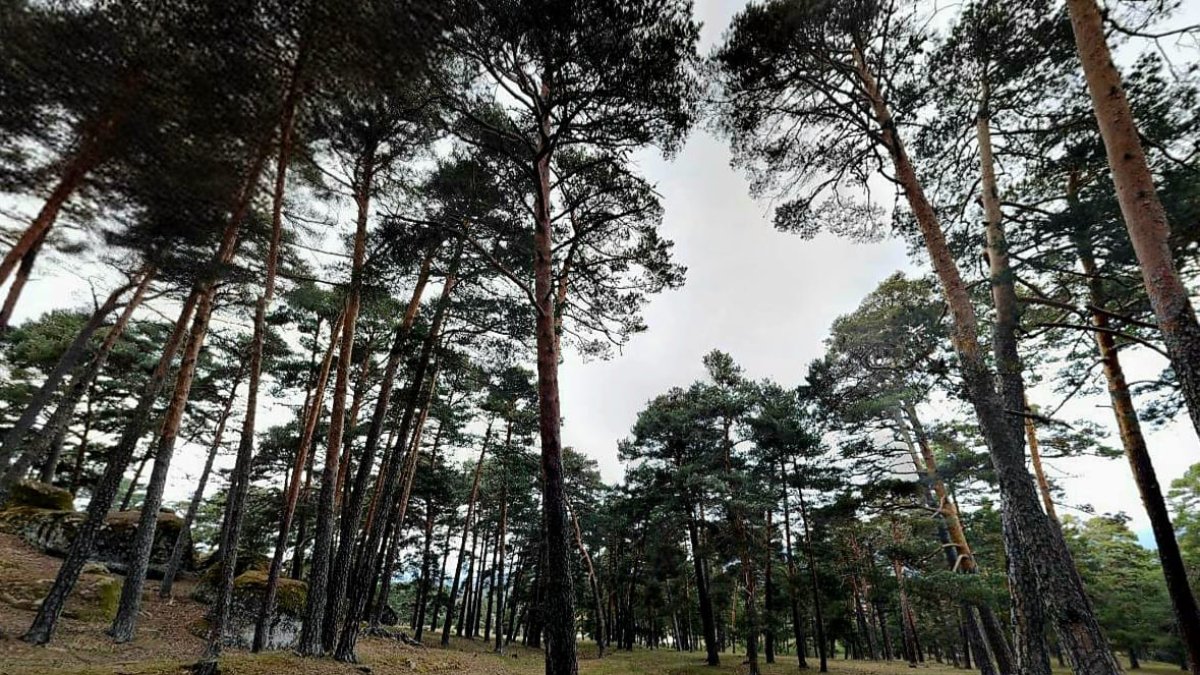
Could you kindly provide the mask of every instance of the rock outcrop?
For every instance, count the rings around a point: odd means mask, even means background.
[[[57,556],[65,556],[85,518],[85,514],[69,510],[39,508],[31,506],[19,506],[0,511],[0,531],[16,534],[41,552]],[[102,527],[90,559],[103,564],[111,571],[124,574],[127,568],[140,511],[132,510],[111,513]],[[172,511],[162,509],[158,516],[148,575],[155,578],[160,577],[182,528],[182,519]],[[183,564],[184,569],[192,569],[194,564],[192,547],[189,540]]]
[[[74,511],[74,496],[69,490],[33,480],[22,479],[11,487],[6,508],[27,507],[60,511]]]
[[[241,574],[235,579],[229,619],[224,637],[226,645],[248,649],[252,645],[256,622],[265,597],[267,574],[264,570],[252,569]],[[296,645],[303,623],[302,619],[307,593],[307,582],[280,577],[278,584],[276,606],[270,622],[270,638],[266,645],[267,650],[290,649]],[[208,624],[206,620],[193,625],[192,631],[198,635],[206,635]]]

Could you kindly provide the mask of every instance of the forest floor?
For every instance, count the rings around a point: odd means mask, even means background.
[[[176,675],[199,654],[204,642],[186,628],[203,614],[205,606],[188,599],[192,583],[185,580],[177,584],[177,598],[172,604],[158,599],[156,581],[149,584],[138,635],[132,643],[115,645],[104,633],[109,621],[84,611],[72,611],[71,602],[52,643],[43,647],[30,646],[18,638],[34,617],[33,609],[0,602],[0,675]],[[536,675],[544,672],[541,652],[513,644],[505,656],[493,655],[485,641],[456,638],[448,649],[437,648],[437,635],[428,635],[424,649],[383,638],[363,637],[359,649],[360,665],[341,664],[329,659],[306,659],[284,651],[256,655],[229,649],[222,661],[222,672],[232,675],[352,675],[365,672],[381,675],[408,675],[414,673],[464,673],[470,675]],[[580,644],[580,675],[733,675],[748,672],[741,654],[724,654],[719,668],[704,667],[703,654],[645,649],[613,653],[602,659],[595,658],[594,644]],[[39,554],[12,535],[0,534],[0,601],[15,588],[48,586],[58,569],[59,559]],[[898,675],[912,671],[902,663],[869,663],[832,660],[829,671],[836,675]],[[793,656],[779,655],[777,664],[763,665],[763,675],[779,675],[798,672]],[[1143,664],[1144,675],[1178,674],[1178,665]],[[962,674],[968,671],[933,664],[917,669],[930,674]],[[815,672],[816,659],[810,659],[811,672]]]

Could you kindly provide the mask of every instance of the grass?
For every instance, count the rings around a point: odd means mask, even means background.
[[[31,608],[0,604],[0,675],[179,675],[200,653],[204,641],[190,632],[186,626],[202,618],[207,608],[188,597],[196,581],[181,579],[175,602],[161,601],[152,587],[143,606],[143,618],[134,642],[117,645],[103,635],[112,614],[108,610],[117,589],[116,579],[102,579],[106,584],[95,589],[89,601],[103,611],[78,613],[64,618],[52,644],[34,648],[17,638],[34,616]],[[289,652],[271,652],[257,655],[229,649],[221,661],[222,671],[228,675],[355,675],[366,671],[376,675],[450,674],[483,675],[540,675],[544,673],[543,652],[512,644],[504,656],[493,654],[490,641],[453,638],[448,649],[438,646],[439,632],[426,634],[424,647],[414,647],[392,639],[364,636],[359,645],[360,664],[342,664],[329,659],[306,659]],[[580,675],[743,675],[748,671],[743,654],[723,653],[721,666],[713,668],[705,666],[702,652],[683,653],[667,650],[616,651],[599,660],[593,643],[579,644]],[[0,533],[0,590],[51,580],[60,561],[34,552],[16,536]],[[914,672],[901,662],[852,662],[835,659],[829,662],[832,675],[898,675]],[[764,675],[799,674],[794,656],[781,653],[776,664],[761,664]],[[1140,675],[1173,675],[1180,672],[1177,665],[1144,663]],[[964,675],[970,671],[930,663],[916,670],[931,675]],[[810,673],[815,673],[816,658],[809,658]]]

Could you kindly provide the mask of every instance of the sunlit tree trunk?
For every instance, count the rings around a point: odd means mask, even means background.
[[[184,553],[190,540],[191,529],[204,495],[214,462],[221,445],[226,427],[243,374],[240,367],[218,419],[216,430],[206,458],[205,464],[200,475],[177,536],[160,585],[159,596],[165,599],[172,597],[173,585],[181,565]]]
[[[1145,288],[1195,429],[1200,434],[1200,327],[1186,287],[1175,264],[1169,242],[1170,228],[1165,210],[1161,204],[1124,88],[1106,39],[1102,16],[1095,0],[1068,0],[1067,6],[1094,111],[1105,146],[1118,201],[1142,274]],[[1200,654],[1192,652],[1194,672],[1200,672],[1200,666],[1193,660]]]
[[[952,342],[959,359],[965,394],[975,410],[1000,488],[1002,516],[1011,592],[1019,619],[1018,668],[1033,675],[1049,675],[1049,666],[1044,637],[1035,630],[1043,605],[1061,638],[1073,656],[1073,664],[1078,675],[1111,675],[1122,671],[1110,651],[1060,531],[1054,527],[1042,511],[1033,481],[1025,465],[1023,440],[1011,418],[1022,413],[1022,406],[1008,412],[1005,401],[997,392],[978,339],[976,314],[968,291],[933,208],[926,197],[910,159],[896,132],[895,122],[858,46],[852,53],[860,81],[878,125],[884,147],[888,150],[900,185],[911,208],[943,290],[952,320]]]

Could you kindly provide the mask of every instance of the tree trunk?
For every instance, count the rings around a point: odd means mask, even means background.
[[[219,417],[215,433],[205,463],[178,534],[159,589],[159,597],[166,599],[172,597],[173,584],[181,564],[184,551],[199,507],[203,499],[205,489],[217,454],[221,444],[228,419],[231,413],[233,404],[236,399],[236,392],[243,375],[240,367]]]
[[[311,465],[310,451],[317,426],[323,410],[323,403],[333,359],[345,319],[344,311],[332,324],[329,345],[322,359],[303,418],[304,424],[289,478],[274,551],[268,574],[263,600],[256,621],[251,651],[260,651],[271,640],[269,621],[274,612],[279,578],[282,572],[283,559],[291,526],[300,497],[301,473]],[[319,338],[314,333],[314,343]],[[297,550],[302,546],[298,540]]]
[[[436,585],[437,591],[432,604],[433,605],[429,627],[431,631],[436,630],[438,623],[438,619],[443,600],[444,583],[450,550],[450,539],[453,528],[447,523],[446,532],[446,536],[443,545],[443,551],[438,580]]]
[[[273,299],[282,233],[282,211],[287,169],[291,154],[294,122],[302,96],[303,80],[302,73],[307,52],[302,41],[299,47],[282,104],[278,123],[279,141],[275,178],[272,195],[272,229],[265,269],[264,291],[257,300],[250,358],[247,403],[240,435],[234,469],[231,475],[226,519],[225,552],[221,559],[220,578],[217,597],[211,617],[206,646],[200,658],[191,668],[198,675],[215,675],[224,639],[224,632],[230,611],[237,556],[253,456],[259,391],[263,361],[263,349],[266,338],[266,315]],[[361,255],[355,255],[356,270],[361,266]],[[343,319],[347,326],[353,326],[353,316]],[[309,594],[313,592],[310,583]]]
[[[1200,675],[1200,615],[1171,519],[1126,380],[1114,336],[1105,330],[1110,322],[1103,311],[1107,304],[1097,264],[1091,249],[1082,236],[1077,241],[1077,249],[1087,280],[1093,325],[1099,329],[1094,334],[1123,447],[1143,504],[1151,524],[1162,569],[1191,672],[1195,675]]]
[[[1100,132],[1104,142],[1120,208],[1142,272],[1145,288],[1195,429],[1200,434],[1200,327],[1186,288],[1175,265],[1169,241],[1170,229],[1166,214],[1157,194],[1152,174],[1148,166],[1134,118],[1105,36],[1102,16],[1095,0],[1068,0],[1067,4],[1078,50]],[[1200,668],[1193,659],[1192,669]]]
[[[334,499],[338,483],[338,464],[345,422],[348,383],[358,316],[361,303],[367,226],[369,220],[371,187],[375,161],[375,146],[370,146],[359,163],[361,174],[356,181],[357,224],[354,240],[352,270],[336,374],[327,446],[318,501],[317,524],[305,611],[305,621],[297,651],[304,655],[319,655],[334,646],[322,631],[327,602],[331,599],[335,607],[340,600],[330,592],[331,559],[334,530]]]
[[[400,490],[391,507],[393,513],[392,522],[396,535],[392,544],[377,565],[379,571],[376,575],[380,580],[382,603],[376,603],[373,611],[369,613],[371,631],[379,630],[383,605],[387,600],[389,588],[396,562],[412,488],[419,460],[422,435],[430,412],[436,400],[438,381],[441,370],[441,360],[440,355],[433,365],[429,378],[428,390],[423,407],[415,428],[407,460],[402,472]],[[435,439],[435,443],[440,442],[440,433]],[[438,450],[435,444],[432,452]],[[453,392],[448,398],[453,399]]]
[[[503,474],[500,500],[499,531],[497,538],[497,551],[496,584],[499,590],[495,615],[496,626],[493,652],[503,655],[505,646],[503,624],[505,604],[505,552],[507,532],[508,506],[508,488],[507,473]],[[501,471],[504,472],[506,468],[502,464]]]
[[[86,516],[56,577],[31,626],[21,639],[34,644],[45,644],[51,639],[59,617],[83,567],[89,558],[96,539],[119,489],[122,478],[148,422],[150,411],[164,383],[173,358],[179,348],[200,294],[200,289],[195,289],[185,301],[171,334],[164,345],[159,361],[140,394],[137,405],[116,446],[112,451],[106,468],[92,495]]]
[[[587,567],[589,582],[593,600],[594,619],[596,623],[596,639],[598,651],[598,658],[603,658],[605,654],[604,629],[605,625],[603,612],[602,595],[592,559],[584,545],[580,526],[576,515],[572,510],[571,514],[576,544]]]
[[[1034,470],[1034,474],[1047,516],[1056,524],[1060,523],[1054,503],[1049,482],[1046,476],[1035,426],[1032,417],[1028,416],[1025,419],[1025,432],[1030,453],[1031,463]]]
[[[773,628],[773,617],[774,613],[773,600],[773,593],[774,589],[772,581],[773,553],[773,536],[772,513],[768,508],[766,515],[765,551],[764,574],[764,624],[767,628],[764,632],[764,658],[766,663],[771,664],[775,662],[775,634]]]
[[[543,499],[543,526],[545,531],[547,564],[543,578],[545,586],[543,609],[546,629],[546,675],[576,675],[578,670],[574,614],[574,601],[570,570],[570,551],[562,461],[561,418],[558,379],[559,354],[557,348],[553,248],[553,229],[551,199],[549,120],[548,115],[541,120],[542,130],[532,168],[537,176],[534,198],[534,291],[536,306],[537,380]],[[549,96],[547,80],[543,80],[543,96]]]
[[[826,645],[826,640],[820,595],[820,590],[814,553],[812,549],[810,522],[804,495],[804,485],[798,467],[794,464],[793,469],[797,484],[798,502],[801,510],[801,514],[804,530],[804,537],[802,541],[809,567],[810,585],[813,603],[817,647],[820,664],[819,672],[828,672]]]
[[[796,653],[798,661],[798,667],[803,670],[809,669],[806,659],[806,640],[801,619],[798,594],[800,585],[792,543],[792,533],[790,517],[790,501],[785,484],[783,495],[786,555],[788,574],[788,586],[790,599],[793,631],[793,635],[796,643]],[[781,475],[786,476],[786,466],[781,462],[780,467]]]
[[[694,506],[689,505],[687,517],[689,538],[692,550],[693,565],[697,589],[697,594],[706,651],[706,663],[710,666],[716,666],[720,664],[719,649],[716,637],[715,619],[701,552],[697,518]]]
[[[420,587],[413,619],[411,626],[414,631],[414,640],[420,643],[424,630],[424,623],[429,596],[432,587],[433,545],[435,518],[435,505],[431,494],[425,499],[425,524]],[[439,430],[434,442],[434,451],[431,451],[429,467],[431,474],[436,470],[436,450],[443,426],[439,425]]]
[[[22,257],[15,277],[0,311],[0,335],[4,334],[8,329],[13,312],[17,303],[30,276],[33,266],[49,231],[44,231],[26,254]]]
[[[39,246],[55,223],[59,214],[66,203],[83,184],[91,172],[108,160],[110,144],[124,115],[125,106],[131,104],[127,99],[114,106],[115,110],[96,123],[89,125],[79,133],[78,148],[65,163],[57,181],[35,218],[0,262],[0,284],[4,283],[17,265]],[[123,98],[128,98],[130,91],[138,86],[138,78],[128,78]]]
[[[135,283],[126,283],[112,291],[105,300],[90,316],[88,320],[63,353],[11,428],[5,433],[3,442],[0,446],[0,469],[7,469],[11,458],[24,443],[26,435],[33,427],[42,411],[57,391],[64,377],[73,370],[87,350],[88,343],[110,313],[114,310],[123,294],[132,287]],[[0,490],[6,490],[7,484],[0,485]],[[7,495],[0,493],[0,498]]]
[[[895,130],[895,122],[859,49],[854,49],[854,57],[859,76],[878,123],[884,146],[892,157],[896,175],[919,226],[933,266],[939,277],[952,318],[952,341],[960,362],[965,392],[975,410],[993,465],[1000,489],[1006,553],[1010,564],[1010,588],[1020,617],[1023,636],[1017,648],[1019,668],[1033,675],[1049,675],[1049,661],[1044,641],[1035,629],[1043,606],[1070,652],[1077,675],[1112,675],[1122,671],[1110,651],[1060,531],[1054,527],[1043,512],[1024,460],[1023,439],[1016,433],[1004,400],[998,395],[978,341],[976,316],[969,294],[931,204],[927,200],[913,166]]]
[[[117,613],[108,632],[115,642],[122,643],[133,639],[139,615],[146,574],[149,564],[163,493],[173,454],[213,309],[215,287],[210,286],[200,298],[185,351],[176,378],[175,387],[155,446],[153,467],[140,512]]]
[[[396,445],[392,452],[393,458],[388,464],[386,475],[380,474],[382,489],[377,497],[379,508],[384,508],[397,498],[397,489],[403,487],[400,483],[403,478],[400,455],[414,421],[415,411],[432,353],[449,309],[450,298],[457,281],[457,271],[464,247],[460,244],[453,256],[431,324],[430,331],[423,344],[408,394],[408,399],[397,435]],[[350,590],[345,622],[335,655],[340,660],[351,661],[355,659],[354,651],[360,627],[360,618],[369,598],[374,580],[371,572],[377,564],[377,555],[384,555],[384,518],[376,518],[368,525],[364,542],[355,560],[355,575]]]
[[[468,502],[468,510],[464,521],[463,532],[461,536],[455,571],[447,605],[448,609],[442,629],[441,644],[444,648],[449,645],[451,627],[463,564],[466,554],[466,544],[468,537],[472,530],[473,520],[483,464],[492,432],[492,424],[490,420],[489,422],[474,473],[471,491]]]

